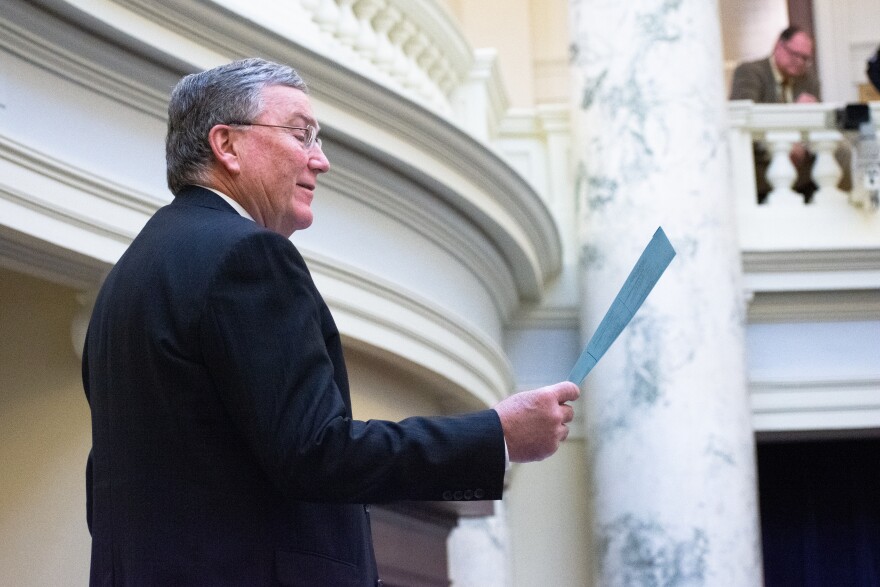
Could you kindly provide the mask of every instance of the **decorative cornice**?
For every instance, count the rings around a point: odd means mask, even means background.
[[[434,359],[421,365],[458,384],[461,391],[474,396],[482,406],[492,405],[507,395],[513,388],[512,369],[503,351],[496,342],[459,318],[412,292],[402,292],[398,284],[387,282],[357,268],[308,250],[303,250],[303,254],[329,305],[337,317],[343,335],[358,338],[352,330],[342,330],[347,322],[338,315],[350,315],[367,322],[375,335],[361,340],[369,345],[389,352],[398,357],[417,361],[415,348],[427,349]],[[385,348],[381,331],[390,332],[410,342],[402,347],[398,344]],[[440,370],[443,364],[463,370],[467,380],[448,371]],[[347,293],[354,290],[365,296],[358,305]],[[392,313],[385,311],[390,305],[396,310]],[[339,284],[346,286],[337,295]],[[434,332],[426,334],[426,328]]]
[[[856,430],[880,427],[880,379],[866,378],[861,380],[797,381],[751,381],[749,385],[752,407],[754,429],[759,433]]]
[[[139,191],[96,175],[76,166],[64,162],[47,154],[32,148],[10,137],[0,134],[0,157],[19,167],[71,188],[81,193],[96,197],[134,212],[151,215],[161,206],[168,203],[171,198],[170,194],[159,196]],[[99,227],[116,236],[131,239],[135,232],[116,232],[110,226],[99,221],[80,211],[71,211],[69,216],[75,220]],[[30,193],[26,198],[40,206],[40,197]],[[58,206],[46,203],[47,208]]]
[[[45,18],[55,19],[44,12],[38,20],[33,17],[33,8],[24,6],[12,0],[4,5],[4,18],[0,19],[0,47],[25,60],[55,75],[159,120],[166,120],[168,94],[142,83],[132,77],[121,74],[115,69],[99,65],[96,56],[108,50],[107,42],[92,37],[88,43],[74,37],[78,34],[60,21],[55,22],[51,32],[53,42],[46,37],[24,28],[14,21],[23,19],[32,24]],[[120,67],[124,64],[125,58],[115,66]]]
[[[746,252],[742,253],[743,269],[745,273],[768,273],[805,272],[880,271],[880,249],[854,249],[850,250],[835,250]]]
[[[0,263],[11,269],[80,289],[87,289],[97,285],[146,220],[165,200],[131,190],[32,149],[8,137],[0,136],[0,190],[0,206],[3,220],[0,232]]]
[[[10,270],[83,291],[94,287],[101,282],[112,264],[56,246],[26,234],[14,231],[0,224],[0,265]]]
[[[526,329],[559,329],[580,330],[580,309],[575,306],[561,306],[543,305],[535,307],[523,307],[509,324],[509,328]]]
[[[866,290],[763,292],[756,292],[748,307],[748,323],[782,323],[868,320],[880,320],[880,289]]]
[[[378,211],[439,246],[470,271],[490,295],[500,317],[506,320],[517,302],[516,289],[510,269],[495,247],[489,246],[484,234],[480,232],[465,218],[428,196],[419,196],[420,186],[414,185],[379,165],[374,161],[356,155],[341,144],[335,145],[331,143],[327,149],[333,160],[343,162],[333,172],[322,178],[322,183],[329,188]]]

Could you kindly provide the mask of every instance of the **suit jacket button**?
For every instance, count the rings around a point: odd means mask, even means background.
[[[454,499],[456,500],[460,500],[463,498],[463,494],[462,491],[456,491],[454,494]]]
[[[477,499],[481,499],[483,498],[485,494],[483,490],[481,489],[476,489],[474,492],[474,497]]]
[[[453,496],[452,492],[447,490],[443,492],[442,496],[444,500],[452,500]]]
[[[475,493],[471,490],[467,490],[465,491],[464,492],[464,498],[465,500],[469,500],[473,499]]]

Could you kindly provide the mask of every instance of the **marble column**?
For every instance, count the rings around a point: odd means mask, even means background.
[[[451,532],[447,540],[450,587],[506,587],[509,583],[507,537],[503,503],[499,501],[495,505],[495,515],[480,517],[460,517],[457,525]]]
[[[609,587],[629,585],[739,587],[762,585],[754,446],[747,390],[744,341],[744,303],[727,146],[719,16],[716,0],[571,0],[575,105],[573,146],[580,225],[584,339],[593,332],[655,228],[662,225],[679,254],[637,315],[585,382],[584,400],[587,407],[596,569],[594,584]]]

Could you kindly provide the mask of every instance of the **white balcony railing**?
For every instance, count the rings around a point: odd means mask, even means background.
[[[291,38],[313,50],[400,93],[447,118],[454,118],[453,98],[455,91],[470,78],[474,62],[474,53],[454,20],[441,3],[434,0],[288,0],[283,3],[262,0],[246,3],[235,0],[213,0],[265,27]],[[142,0],[125,0],[138,3]]]
[[[843,191],[836,186],[845,172],[835,155],[840,151],[852,154],[850,139],[835,127],[835,112],[840,105],[828,104],[803,104],[781,105],[755,104],[750,101],[734,101],[729,104],[730,142],[741,249],[745,252],[765,252],[880,249],[880,212],[872,203],[860,177],[852,173],[853,190]],[[811,177],[818,188],[809,204],[805,202],[804,197],[792,189],[798,172],[789,157],[792,146],[801,142],[816,155]],[[766,178],[772,189],[763,204],[757,200],[753,142],[761,141],[771,156]],[[875,126],[880,120],[880,103],[872,103],[871,112]]]
[[[286,0],[280,3],[273,0],[207,0],[285,38],[293,39],[300,45],[401,95],[464,130],[477,140],[488,143],[496,134],[508,107],[508,100],[500,75],[495,48],[473,49],[465,38],[459,25],[443,3],[436,0]],[[163,21],[168,18],[168,8],[180,0],[113,0]]]

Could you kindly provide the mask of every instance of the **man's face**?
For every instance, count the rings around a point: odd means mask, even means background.
[[[782,40],[778,41],[774,50],[774,59],[777,67],[785,78],[796,78],[804,75],[812,63],[813,55],[813,43],[809,36],[804,33],[800,32],[792,36],[788,41]]]
[[[302,91],[286,86],[268,86],[263,91],[263,110],[250,125],[232,127],[232,132],[237,133],[235,142],[239,157],[241,171],[236,182],[239,201],[257,222],[285,236],[290,236],[294,231],[309,227],[313,219],[311,205],[318,175],[329,170],[329,163],[318,142],[308,148],[302,143],[307,131],[258,125],[277,125],[293,127],[319,126],[313,115],[308,96]]]

